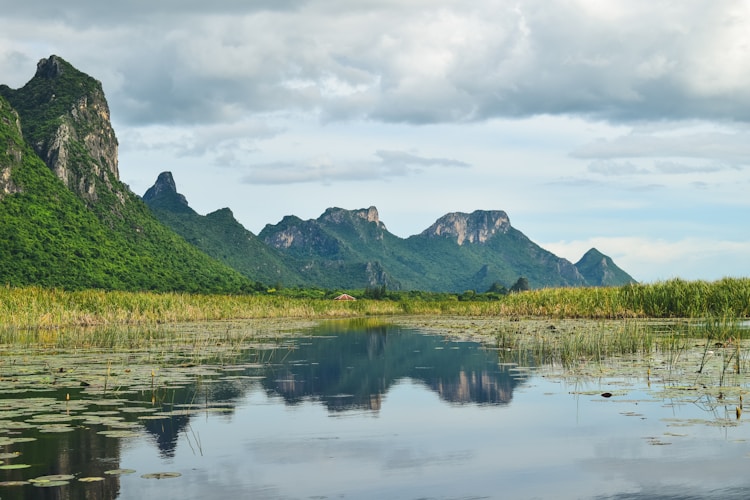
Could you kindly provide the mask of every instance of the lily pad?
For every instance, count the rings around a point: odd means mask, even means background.
[[[7,464],[5,465],[0,465],[0,470],[13,470],[30,468],[32,466],[29,464]]]
[[[63,433],[72,432],[76,428],[65,425],[46,425],[40,427],[39,430],[40,433]]]
[[[0,482],[0,487],[7,487],[22,486],[30,484],[32,484],[27,481],[4,481]]]
[[[122,438],[133,437],[137,437],[141,434],[139,432],[128,430],[106,430],[97,432],[97,434],[107,436],[105,437]]]
[[[148,473],[141,476],[142,478],[151,479],[156,479],[175,478],[180,477],[182,473],[174,472],[159,472],[155,473]]]
[[[132,469],[116,469],[112,470],[109,470],[104,472],[104,474],[109,475],[123,475],[132,474],[136,472],[136,470]]]
[[[47,488],[64,486],[69,484],[69,481],[64,481],[59,481],[37,482],[31,483],[36,487],[42,487]]]
[[[29,480],[29,482],[34,483],[45,483],[53,481],[68,481],[74,479],[75,477],[74,475],[64,474],[56,474],[54,475],[50,475],[40,476]]]
[[[91,476],[93,477],[83,477],[78,479],[79,482],[96,482],[103,481],[106,479],[103,477],[95,477]]]

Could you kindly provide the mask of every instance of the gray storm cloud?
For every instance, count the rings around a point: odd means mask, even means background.
[[[139,1],[105,5],[79,0],[70,2],[25,2],[5,13],[5,36],[23,42],[25,26],[32,24],[50,37],[49,45],[69,46],[71,50],[61,55],[80,67],[100,67],[105,59],[111,70],[101,77],[123,120],[133,124],[218,122],[260,112],[313,112],[328,120],[364,119],[421,124],[459,122],[550,114],[570,114],[615,122],[692,119],[750,121],[750,58],[745,57],[746,30],[750,16],[742,2],[658,1],[570,2],[488,0],[470,3],[447,0],[434,2],[241,1]],[[0,69],[18,72],[19,54],[0,51]],[[86,47],[76,43],[86,37]]]

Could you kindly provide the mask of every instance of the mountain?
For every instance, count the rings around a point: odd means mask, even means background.
[[[54,55],[39,62],[35,76],[22,88],[14,90],[0,85],[0,283],[15,285],[37,285],[70,288],[96,288],[138,290],[177,290],[219,292],[236,292],[253,289],[254,284],[240,273],[216,261],[185,241],[154,218],[147,206],[120,181],[117,156],[118,143],[109,119],[109,109],[100,82],[79,71],[61,58]]]
[[[567,286],[584,286],[588,284],[585,279],[572,263],[549,252],[540,247],[511,225],[508,215],[502,211],[488,211],[478,210],[470,214],[458,212],[445,215],[420,234],[406,239],[413,252],[428,256],[432,265],[427,275],[441,278],[449,290],[487,290],[495,283],[500,283],[509,288],[521,276],[526,278],[532,288]]]
[[[385,286],[392,290],[459,291],[471,290],[484,291],[499,283],[509,289],[520,277],[526,278],[531,288],[562,286],[611,286],[635,281],[594,248],[579,263],[582,268],[541,248],[512,226],[508,215],[502,211],[476,211],[470,214],[457,212],[445,215],[420,234],[404,239],[390,233],[374,207],[352,210],[329,208],[318,219],[304,220],[292,215],[286,216],[278,223],[266,225],[257,237],[240,225],[227,207],[202,217],[192,210],[184,196],[178,193],[171,173],[163,172],[143,197],[158,219],[197,247],[255,280],[271,283],[329,288],[360,288]],[[589,262],[598,254],[606,269]]]
[[[628,283],[635,283],[634,279],[614,263],[611,258],[603,254],[593,247],[575,264],[576,267],[586,280],[587,283],[593,286],[615,286]]]
[[[587,268],[589,280],[574,264],[541,248],[512,226],[506,213],[502,211],[476,211],[470,214],[456,212],[445,215],[420,234],[403,239],[391,234],[379,219],[377,208],[357,209],[328,208],[318,219],[305,221],[289,215],[276,225],[268,225],[258,234],[261,240],[298,262],[297,270],[309,279],[315,279],[320,286],[353,288],[383,284],[392,289],[413,289],[439,291],[487,290],[495,283],[501,283],[508,288],[522,276],[526,278],[532,288],[559,286],[616,285],[635,281],[624,272],[611,274],[605,282]],[[610,270],[619,269],[609,260]]]
[[[271,285],[282,283],[288,286],[304,284],[304,280],[287,266],[283,257],[272,248],[266,245],[237,221],[229,208],[224,208],[203,216],[191,209],[185,197],[177,192],[176,185],[171,172],[163,172],[158,177],[154,185],[145,192],[143,200],[159,220],[190,243],[209,255],[252,279]]]

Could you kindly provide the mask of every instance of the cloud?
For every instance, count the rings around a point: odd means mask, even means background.
[[[25,2],[5,10],[0,25],[0,39],[15,55],[0,52],[0,71],[16,75],[23,60],[38,60],[52,50],[101,79],[121,119],[133,124],[210,123],[237,119],[255,113],[299,111],[315,114],[326,120],[361,119],[420,124],[476,121],[502,117],[525,117],[541,115],[576,115],[613,122],[698,119],[749,122],[750,118],[750,60],[746,56],[746,34],[750,28],[750,9],[740,2],[634,2],[623,0],[609,1],[606,14],[596,2],[580,0],[569,2],[485,0],[468,5],[458,0],[395,2],[308,0],[238,2],[234,0],[148,2],[140,0],[107,6],[76,0],[61,5],[55,2]]]
[[[391,165],[402,165],[415,167],[426,166],[469,168],[470,164],[453,159],[441,158],[422,157],[408,152],[398,151],[378,150],[375,154],[382,160],[384,164]]]
[[[654,165],[657,172],[665,174],[684,174],[711,173],[720,172],[726,170],[736,170],[737,167],[728,165],[716,164],[692,165],[679,162],[669,161],[656,161]]]
[[[739,165],[747,164],[750,157],[750,133],[743,130],[738,130],[733,133],[708,132],[702,133],[681,133],[666,135],[647,133],[633,133],[617,137],[613,139],[600,139],[580,147],[570,153],[573,157],[586,159],[595,158],[602,159],[625,158],[667,158],[682,157],[699,158],[722,161],[728,163]]]
[[[424,157],[408,152],[388,150],[379,150],[374,153],[380,161],[354,163],[345,165],[337,164],[327,157],[305,162],[279,162],[256,164],[249,166],[249,173],[242,177],[242,183],[255,184],[291,184],[317,182],[327,184],[337,181],[356,181],[385,180],[395,177],[400,177],[421,173],[425,167],[458,168],[468,168],[469,164],[455,159]]]
[[[600,174],[606,176],[613,176],[636,175],[648,173],[648,171],[637,166],[630,162],[617,162],[606,160],[598,160],[589,164],[588,169],[590,172]]]
[[[631,183],[627,184],[620,182],[604,181],[596,178],[567,176],[545,183],[548,185],[553,186],[583,189],[590,191],[603,192],[607,190],[615,189],[619,191],[642,192],[650,192],[664,189],[666,185],[658,183]],[[618,171],[619,166],[616,164],[601,165],[601,171],[597,173],[612,177],[626,174]]]

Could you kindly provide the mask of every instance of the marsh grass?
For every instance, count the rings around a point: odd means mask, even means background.
[[[402,295],[390,300],[364,300],[341,302],[317,298],[294,298],[275,295],[213,295],[178,293],[129,292],[95,290],[71,291],[34,287],[18,288],[0,287],[0,328],[47,329],[65,326],[139,325],[196,321],[257,318],[343,318],[360,316],[423,315],[482,317],[520,317],[614,319],[645,318],[750,318],[750,279],[726,279],[714,282],[674,280],[644,285],[639,284],[613,288],[567,288],[543,289],[506,295],[499,300],[472,301],[444,300],[421,300],[408,295]]]

